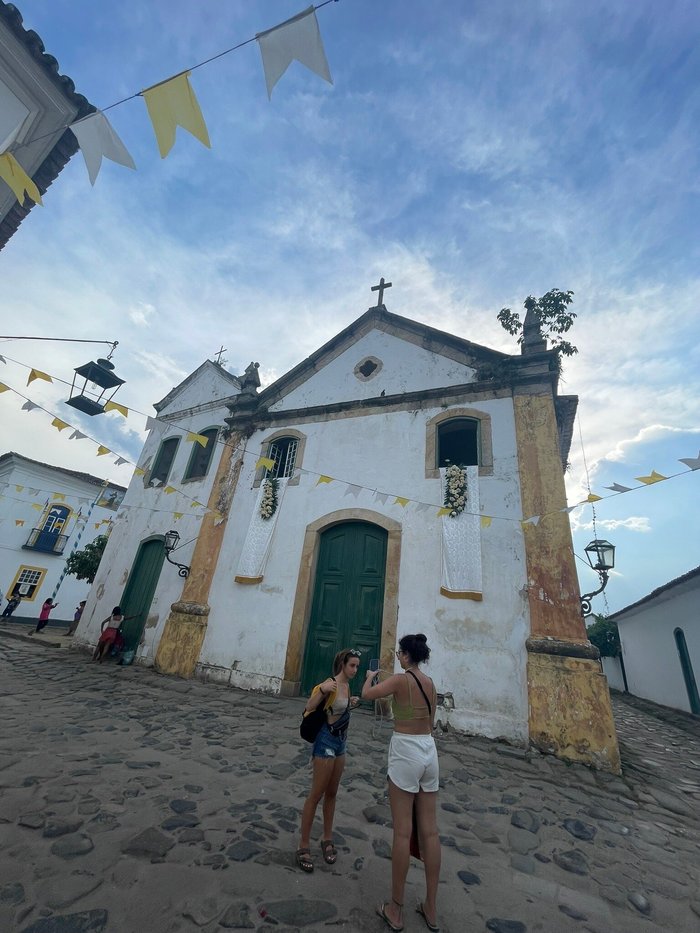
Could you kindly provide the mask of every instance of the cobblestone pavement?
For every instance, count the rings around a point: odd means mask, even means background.
[[[85,654],[25,638],[10,638],[0,629],[0,930],[27,933],[215,933],[226,929],[386,931],[373,909],[389,894],[390,816],[385,794],[386,727],[376,728],[370,712],[356,712],[351,727],[348,762],[336,809],[338,864],[326,867],[315,848],[316,871],[305,876],[294,865],[300,809],[309,783],[308,748],[297,736],[302,702],[167,678],[141,668],[90,664]],[[690,716],[677,725],[670,711],[614,696],[625,771],[622,779],[488,740],[447,734],[438,738],[441,762],[440,827],[444,849],[439,914],[442,931],[627,933],[700,930],[700,728]],[[421,866],[411,864],[406,894],[405,930],[427,929],[413,908],[423,895]]]

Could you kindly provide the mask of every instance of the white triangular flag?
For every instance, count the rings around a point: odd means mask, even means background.
[[[357,485],[352,484],[348,484],[345,491],[344,496],[351,495],[356,499],[361,491],[362,487]]]
[[[135,164],[130,154],[106,117],[100,110],[69,126],[77,139],[85,160],[91,184],[93,185],[99,173],[103,156],[119,164],[135,169]]]
[[[159,423],[157,419],[147,415],[147,419],[145,429],[147,432],[158,426]]]
[[[271,29],[256,35],[260,48],[269,99],[275,85],[291,63],[295,59],[331,84],[333,84],[322,42],[314,7],[312,7]]]
[[[84,439],[88,436],[87,435],[83,433],[76,429],[77,430],[74,430],[69,439],[73,440],[74,439]]]
[[[128,462],[127,460],[121,457],[118,457],[114,464],[118,466],[122,465]]]
[[[390,495],[384,493],[376,492],[374,498],[382,504],[386,503]]]
[[[39,407],[38,405],[29,400],[27,400],[22,406],[22,410],[31,411]]]

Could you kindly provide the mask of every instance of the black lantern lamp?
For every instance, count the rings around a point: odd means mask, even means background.
[[[585,616],[591,613],[591,599],[604,591],[609,578],[609,571],[614,568],[615,556],[615,546],[606,540],[595,539],[586,546],[584,552],[592,569],[599,575],[601,585],[596,591],[580,596],[582,613]]]
[[[93,416],[104,412],[104,405],[111,400],[125,381],[114,374],[114,366],[109,357],[105,359],[99,358],[76,368],[70,392],[70,398],[65,403],[88,415]],[[100,392],[96,398],[87,395],[87,388],[89,382]],[[83,381],[82,387],[79,383],[81,377]],[[76,390],[76,380],[78,380],[78,388]]]
[[[179,546],[180,536],[178,532],[174,530],[169,530],[164,537],[164,547],[166,554],[166,559],[172,564],[177,567],[179,576],[187,578],[190,572],[190,568],[171,559],[171,552]]]

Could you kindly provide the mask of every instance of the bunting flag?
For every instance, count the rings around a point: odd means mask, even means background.
[[[138,476],[142,476],[145,475],[145,470],[137,466],[137,467],[134,468],[134,475]]]
[[[24,489],[25,488],[24,485],[15,485],[15,488],[16,492],[21,493]]]
[[[635,477],[638,481],[646,485],[650,485],[667,479],[669,478],[658,473],[653,469],[649,476],[645,476]]]
[[[586,498],[585,502],[590,503],[594,503],[601,500],[602,497],[599,496],[593,493],[589,493],[588,497]]]
[[[127,463],[129,462],[125,458],[119,457],[115,460],[115,465],[119,466]]]
[[[101,524],[101,522],[98,522],[93,526],[97,529],[99,529]]]
[[[24,526],[25,522],[25,520],[17,520],[16,518],[15,523],[15,525],[18,526]]]
[[[174,77],[142,91],[157,140],[161,158],[165,158],[174,145],[177,126],[181,126],[202,142],[206,147],[211,148],[208,132],[199,104],[189,81],[190,71],[186,71]]]
[[[39,495],[40,490],[38,489],[33,488],[29,488],[28,491],[30,495],[35,496]]]
[[[112,411],[113,410],[118,412],[126,418],[128,417],[129,409],[125,406],[118,403],[111,401],[107,401],[104,406],[104,412]]]
[[[0,393],[4,392],[9,391],[9,387],[3,383],[0,383]]]
[[[102,445],[98,445],[97,456],[102,456],[111,453],[110,449]]]
[[[38,511],[42,511],[44,510],[44,506],[42,504],[38,503],[31,503],[31,508]]]
[[[328,484],[333,482],[333,478],[329,476],[325,475],[320,475],[317,481],[316,485],[324,484]]]
[[[438,509],[437,513],[438,517],[449,515],[451,511],[449,508],[443,506]]]
[[[397,496],[394,501],[394,504],[397,504],[404,508],[405,508],[409,501],[409,499],[403,497]]]
[[[25,194],[38,205],[42,205],[41,197],[37,186],[27,174],[11,153],[2,153],[0,157],[0,177],[4,180],[14,193],[20,205],[24,204]]]
[[[3,362],[1,363],[6,364],[6,360],[1,354],[0,357],[0,362]]]
[[[375,492],[375,499],[383,505],[386,504],[390,494],[381,493],[379,492]]]
[[[609,489],[614,492],[619,493],[631,491],[631,487],[627,487],[617,483],[613,483],[612,485],[604,488]]]
[[[540,521],[540,515],[536,516],[533,516],[525,520],[521,521],[521,526],[531,525],[536,527]]]
[[[174,512],[173,514],[175,522],[176,521],[177,521],[183,517],[184,513],[180,512]]]
[[[187,442],[194,442],[198,443],[201,447],[206,448],[209,439],[205,436],[194,432],[187,432],[186,439]]]
[[[357,498],[361,491],[362,487],[357,485],[352,484],[348,484],[345,491],[344,496],[351,495],[355,498]]]
[[[205,508],[205,506],[200,502],[196,500],[192,500],[192,507],[200,507]]]
[[[56,428],[60,432],[66,428],[71,426],[57,417],[55,417],[50,424]]]
[[[314,7],[312,6],[297,15],[269,30],[256,34],[260,49],[269,100],[276,84],[295,59],[331,84],[333,83],[321,38]]]
[[[492,522],[492,518],[489,516],[482,515],[480,519],[480,523],[482,528],[486,528],[491,526]]]
[[[271,471],[274,467],[275,463],[272,459],[262,456],[257,460],[256,465],[256,469],[264,468]]]
[[[27,385],[30,385],[33,381],[38,379],[46,381],[52,384],[53,380],[50,375],[36,369],[32,368],[28,376]]]
[[[167,486],[166,486],[164,490],[165,494],[171,494],[177,491],[175,487],[169,485]]]
[[[688,466],[692,471],[700,469],[700,450],[697,458],[683,458],[678,461]]]
[[[88,436],[83,433],[76,429],[75,429],[68,439],[73,440],[77,439],[78,440],[84,439]]]
[[[70,128],[76,137],[85,161],[91,185],[94,185],[100,170],[103,156],[117,163],[135,170],[136,166],[130,154],[102,111],[97,111],[71,125]]]
[[[426,503],[418,502],[416,506],[416,510],[420,512],[424,511],[429,510],[433,507],[432,506]]]
[[[55,492],[53,492],[52,495],[53,500],[56,500],[65,502],[66,500],[66,495],[61,493]]]
[[[561,512],[569,514],[573,512],[573,511],[579,506],[575,505],[570,507],[565,507],[559,510]]]
[[[24,410],[30,412],[38,408],[39,406],[28,399],[21,407],[23,411]]]
[[[145,429],[146,431],[150,431],[155,428],[158,427],[159,423],[158,419],[151,417],[153,416],[148,416],[146,420],[146,424]]]

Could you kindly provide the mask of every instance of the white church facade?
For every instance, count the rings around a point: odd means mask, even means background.
[[[100,623],[116,603],[133,616],[125,635],[139,662],[179,676],[197,676],[244,688],[288,695],[304,694],[328,672],[334,652],[348,645],[362,650],[362,673],[371,658],[379,658],[382,669],[393,670],[397,638],[408,632],[425,632],[432,651],[429,671],[445,701],[440,716],[458,730],[525,743],[616,771],[619,761],[606,681],[581,619],[563,479],[577,399],[557,394],[558,361],[530,320],[521,354],[509,356],[390,313],[382,305],[369,311],[275,383],[260,391],[256,365],[235,378],[211,361],[204,364],[155,407],[157,412],[75,638],[87,646],[97,641]],[[463,512],[453,516],[444,506],[446,469],[457,463],[464,487]],[[189,569],[186,578],[166,559],[165,534],[177,529],[181,545],[166,556]],[[266,508],[271,487],[277,502]]]

